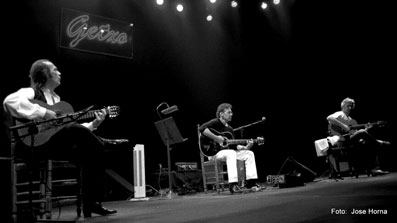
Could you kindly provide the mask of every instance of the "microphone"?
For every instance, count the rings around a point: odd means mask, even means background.
[[[169,107],[161,111],[161,112],[163,115],[167,115],[176,111],[178,111],[178,107],[175,105],[170,107]]]

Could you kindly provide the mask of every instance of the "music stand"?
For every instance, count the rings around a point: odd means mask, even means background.
[[[167,149],[168,172],[169,190],[168,197],[170,198],[177,195],[172,191],[171,170],[171,164],[170,149],[170,145],[171,145],[183,142],[184,140],[179,131],[177,127],[173,118],[172,117],[168,117],[168,118],[163,119],[154,123],[161,137],[163,142]]]

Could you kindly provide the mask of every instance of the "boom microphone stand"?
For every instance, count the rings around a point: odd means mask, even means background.
[[[265,117],[262,117],[262,119],[252,123],[242,126],[239,127],[233,130],[236,131],[241,130],[241,138],[244,138],[243,134],[243,130],[248,127],[264,122],[266,119]]]

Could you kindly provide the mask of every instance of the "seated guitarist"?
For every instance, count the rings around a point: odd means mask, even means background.
[[[357,121],[350,116],[355,106],[355,100],[350,98],[345,98],[341,103],[341,111],[338,111],[328,116],[327,119],[329,123],[329,131],[332,136],[339,136],[337,143],[347,145],[353,145],[359,148],[356,153],[364,154],[364,157],[369,158],[370,163],[364,164],[369,166],[372,169],[371,174],[374,175],[385,174],[389,172],[385,171],[382,171],[379,166],[378,150],[374,151],[376,147],[391,144],[387,141],[383,141],[377,139],[367,131],[370,126],[364,125],[358,125]]]
[[[226,161],[227,169],[228,173],[229,189],[231,193],[242,192],[238,185],[237,164],[237,160],[245,160],[245,165],[247,184],[247,188],[251,188],[254,192],[260,190],[261,188],[257,183],[257,171],[254,153],[249,149],[253,146],[253,142],[249,141],[247,145],[238,145],[233,148],[228,147],[224,149],[221,149],[213,156],[209,159],[216,159]],[[201,134],[219,144],[223,144],[226,138],[222,133],[228,133],[224,135],[234,138],[233,128],[228,124],[232,119],[233,114],[232,109],[232,105],[227,103],[223,103],[218,106],[216,113],[216,118],[210,120],[199,127],[199,130]]]
[[[35,156],[40,155],[51,159],[70,160],[79,163],[83,169],[83,213],[85,217],[91,217],[92,213],[102,215],[106,215],[116,213],[116,211],[108,209],[102,206],[101,201],[103,198],[103,179],[105,172],[103,158],[104,160],[104,144],[92,131],[96,129],[102,122],[105,118],[105,112],[101,110],[95,113],[95,119],[88,123],[79,124],[75,123],[66,125],[49,138],[50,139],[42,145],[34,148]],[[29,76],[31,81],[31,87],[22,88],[6,97],[3,103],[6,111],[14,118],[18,119],[37,120],[35,119],[44,120],[53,119],[57,117],[56,112],[41,106],[37,103],[32,102],[35,100],[43,102],[49,105],[54,105],[60,101],[60,97],[53,91],[61,84],[61,74],[55,65],[50,60],[42,59],[33,63],[31,67]]]

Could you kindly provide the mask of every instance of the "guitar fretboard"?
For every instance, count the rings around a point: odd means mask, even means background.
[[[255,139],[231,139],[229,140],[230,139],[226,140],[227,144],[238,144],[249,143],[247,142],[252,140],[255,143],[257,143],[263,140]]]
[[[93,110],[91,111],[90,111],[78,118],[79,120],[82,119],[88,119],[95,118],[95,112],[101,111],[99,110]],[[79,115],[80,114],[76,114],[77,118]]]
[[[248,143],[249,140],[247,139],[233,139],[231,140],[227,140],[227,143],[230,144],[235,144]],[[255,140],[254,141],[255,143]]]

